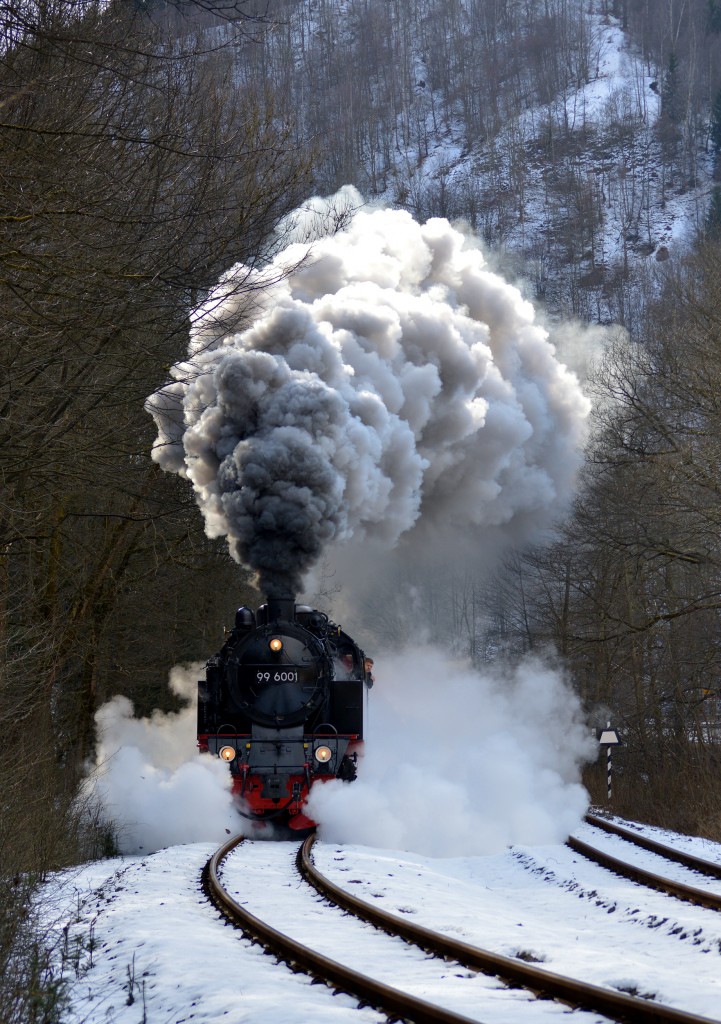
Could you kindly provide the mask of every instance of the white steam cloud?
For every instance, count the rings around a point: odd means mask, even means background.
[[[588,808],[588,797],[579,780],[579,764],[596,754],[596,745],[582,720],[579,703],[558,672],[533,659],[512,670],[478,673],[429,646],[376,660],[377,685],[372,693],[364,754],[357,779],[350,786],[334,780],[314,787],[307,805],[309,814],[319,823],[321,839],[414,851],[430,856],[469,856],[495,853],[514,843],[552,843],[564,841]]]
[[[230,790],[231,778],[227,766],[218,759],[197,754],[196,715],[197,673],[205,668],[202,663],[186,667],[174,667],[170,674],[170,690],[190,703],[178,713],[155,712],[148,718],[134,718],[132,702],[122,696],[116,696],[96,713],[97,740],[96,763],[84,786],[83,797],[102,809],[103,814],[117,829],[120,850],[124,853],[147,853],[166,846],[199,841],[221,841],[242,830],[242,821],[234,806]]]
[[[527,538],[542,530],[562,511],[570,498],[589,406],[574,375],[557,358],[548,337],[519,291],[488,269],[483,255],[471,239],[440,218],[419,225],[403,210],[356,211],[343,230],[315,242],[308,258],[301,242],[289,245],[262,272],[239,266],[228,273],[200,311],[192,330],[188,359],[172,368],[172,381],[146,402],[159,430],[152,457],[163,467],[191,480],[210,537],[227,536],[233,556],[256,571],[264,594],[300,594],[304,577],[328,544],[371,539],[389,545],[435,531],[489,532]],[[236,332],[250,288],[259,299],[253,324]],[[323,220],[317,200],[311,214]]]

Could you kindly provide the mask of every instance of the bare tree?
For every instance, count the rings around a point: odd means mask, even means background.
[[[250,267],[274,250],[273,229],[307,192],[309,158],[295,139],[292,119],[263,88],[238,90],[216,29],[199,33],[189,20],[180,36],[167,34],[157,7],[58,0],[54,3],[3,4],[6,43],[0,55],[2,196],[0,275],[5,325],[0,392],[0,607],[3,613],[0,652],[0,740],[16,766],[30,739],[44,756],[27,764],[68,800],[45,800],[47,814],[57,813],[58,829],[40,829],[59,840],[35,851],[15,844],[16,868],[48,867],[72,856],[69,843],[59,843],[80,764],[92,741],[93,712],[102,696],[162,677],[172,661],[216,646],[221,624],[246,580],[215,548],[201,541],[200,519],[187,494],[149,462],[152,429],[142,402],[163,380],[167,365],[182,356],[192,313],[223,270],[240,260]],[[21,835],[28,805],[2,775],[4,836]]]

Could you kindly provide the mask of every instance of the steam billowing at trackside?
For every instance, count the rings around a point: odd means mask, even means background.
[[[587,811],[588,797],[579,780],[579,765],[597,754],[597,745],[584,722],[579,703],[560,672],[534,657],[513,668],[492,665],[480,673],[431,646],[420,645],[377,659],[379,679],[372,696],[363,757],[358,776],[350,787],[336,780],[313,788],[306,806],[325,841],[414,851],[429,856],[471,856],[498,853],[511,844],[547,844],[565,841]]]
[[[103,818],[113,823],[121,853],[146,853],[175,844],[199,841],[223,841],[246,825],[234,806],[227,766],[218,760],[198,755],[196,743],[196,709],[197,679],[204,666],[200,663],[184,668],[177,665],[170,673],[169,685],[172,692],[186,703],[177,713],[154,712],[149,718],[135,718],[130,700],[119,695],[101,707],[96,714],[97,741],[95,762],[84,783],[81,799],[100,811]]]
[[[479,673],[435,648],[421,645],[377,658],[378,682],[372,693],[364,754],[357,779],[350,786],[334,780],[313,788],[307,806],[324,840],[414,851],[429,856],[469,856],[496,853],[513,843],[536,844],[563,841],[586,812],[587,796],[579,781],[579,764],[596,754],[597,744],[582,721],[578,700],[569,690],[561,673],[535,658],[512,669],[497,666]],[[170,689],[188,703],[178,712],[135,719],[130,701],[118,695],[97,712],[97,756],[82,793],[116,827],[120,852],[146,854],[165,846],[202,841],[219,843],[241,831],[248,835],[252,823],[240,816],[231,796],[229,768],[219,759],[196,753],[195,690],[202,664],[171,670]],[[273,836],[268,825],[258,835]]]
[[[440,218],[418,225],[406,211],[380,209],[356,211],[343,229],[312,244],[290,243],[264,270],[234,267],[209,297],[193,323],[188,358],[171,369],[172,381],[147,400],[159,431],[152,455],[162,467],[191,480],[209,537],[226,536],[234,558],[256,571],[261,592],[292,597],[303,591],[303,579],[327,546],[368,539],[389,546],[451,531],[530,538],[560,514],[570,498],[588,406],[576,377],[557,359],[548,337],[519,291],[490,270],[474,240]],[[236,331],[249,288],[258,302],[253,322]]]

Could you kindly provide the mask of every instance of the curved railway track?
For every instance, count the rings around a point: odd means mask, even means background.
[[[344,965],[330,959],[284,934],[260,919],[232,898],[221,882],[219,873],[223,860],[244,840],[242,836],[230,840],[213,855],[204,868],[202,879],[203,888],[211,901],[229,922],[240,928],[244,933],[287,964],[292,970],[302,970],[313,977],[358,998],[361,1005],[370,1005],[387,1014],[391,1020],[416,1022],[416,1024],[480,1024],[477,1020],[456,1014],[412,996],[359,973]]]
[[[569,837],[566,845],[577,853],[617,874],[653,889],[705,908],[721,912],[721,895],[661,876],[647,869],[631,864],[574,837]],[[677,851],[589,813],[585,819],[587,823],[642,848],[707,876],[721,878],[721,865]]]
[[[706,1018],[549,972],[529,964],[466,944],[383,911],[348,893],[319,872],[311,859],[314,836],[310,835],[298,850],[297,865],[302,877],[323,897],[354,916],[439,958],[454,961],[472,970],[497,977],[513,986],[525,988],[539,997],[557,999],[573,1007],[596,1011],[625,1024],[720,1024]],[[267,924],[233,899],[222,884],[220,873],[223,861],[243,840],[237,836],[220,848],[206,864],[203,874],[203,889],[224,917],[295,970],[300,969],[320,980],[357,998],[362,1005],[371,1005],[395,1021],[408,1021],[417,1024],[479,1024],[474,1021],[381,983],[327,957],[300,943]]]
[[[721,879],[721,864],[691,855],[650,839],[632,830],[616,824],[606,819],[593,814],[587,814],[585,818],[586,822],[610,834],[621,837],[646,850],[657,854],[708,876]]]

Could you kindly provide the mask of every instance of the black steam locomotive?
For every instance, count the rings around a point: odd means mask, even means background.
[[[363,739],[365,693],[372,684],[372,662],[346,633],[319,611],[285,598],[271,598],[255,612],[245,606],[237,610],[234,627],[221,651],[207,662],[205,681],[199,681],[198,718],[198,746],[227,762],[232,774],[234,793],[241,798],[242,814],[257,820],[272,819],[300,830],[314,824],[301,810],[313,784],[335,778],[350,782],[356,777],[356,766]]]

